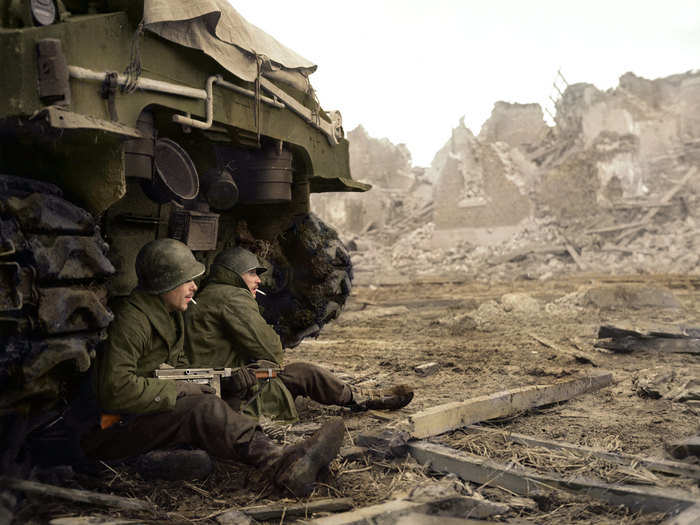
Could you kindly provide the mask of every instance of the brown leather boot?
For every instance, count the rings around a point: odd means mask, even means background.
[[[400,384],[387,389],[363,389],[361,388],[353,389],[353,398],[351,402],[348,406],[354,411],[364,411],[369,409],[382,410],[397,410],[409,404],[412,399],[414,394],[412,388],[407,385]]]
[[[255,433],[249,444],[240,451],[240,456],[243,461],[250,464],[262,466],[264,471],[278,487],[288,490],[297,497],[305,497],[313,491],[313,485],[322,469],[326,468],[337,455],[342,444],[345,428],[342,418],[336,418],[326,424],[308,439],[296,444],[283,447],[270,440],[266,435],[259,431]]]
[[[338,454],[343,441],[345,429],[342,418],[335,418],[326,424],[309,438],[300,443],[285,448],[283,454],[278,463],[274,480],[277,485],[288,490],[297,497],[305,497],[313,491],[313,486],[320,472],[327,467]]]

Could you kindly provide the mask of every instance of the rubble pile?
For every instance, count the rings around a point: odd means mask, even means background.
[[[570,84],[556,104],[555,126],[546,126],[539,105],[498,102],[477,137],[461,122],[426,170],[410,168],[410,156],[404,147],[370,138],[362,127],[350,133],[353,176],[375,184],[369,194],[348,196],[357,204],[349,205],[346,197],[324,196],[324,208],[313,203],[315,210],[338,229],[352,251],[359,283],[378,279],[407,280],[426,274],[458,274],[478,280],[541,279],[577,272],[613,274],[654,273],[691,274],[699,271],[700,254],[700,72],[691,72],[651,81],[628,73],[620,77],[619,87],[604,92],[589,84]]]

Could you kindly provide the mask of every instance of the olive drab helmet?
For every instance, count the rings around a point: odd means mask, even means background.
[[[255,270],[258,276],[268,270],[260,264],[257,256],[248,250],[241,247],[234,247],[220,252],[213,261],[213,265],[222,266],[240,275],[252,270]]]
[[[150,242],[143,246],[136,257],[135,268],[140,289],[151,294],[163,294],[202,275],[205,270],[205,265],[196,260],[191,250],[183,243],[177,240],[168,238],[162,238]]]

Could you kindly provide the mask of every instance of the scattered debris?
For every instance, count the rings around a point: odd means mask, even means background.
[[[634,325],[622,323],[617,325],[605,324],[600,327],[598,333],[598,339],[595,343],[595,347],[600,347],[619,352],[644,351],[654,351],[678,353],[700,354],[700,328],[669,325]]]
[[[693,465],[661,459],[657,459],[594,448],[590,447],[537,438],[507,431],[503,431],[471,425],[464,429],[471,433],[484,433],[490,435],[496,435],[502,439],[530,447],[540,447],[552,450],[561,450],[570,451],[583,457],[592,457],[599,458],[612,463],[626,465],[632,468],[642,467],[652,471],[682,476],[700,480],[700,466]]]
[[[348,512],[316,519],[311,522],[316,525],[356,525],[371,523],[379,523],[388,525],[396,523],[401,516],[414,513],[451,517],[480,519],[504,513],[508,510],[507,506],[468,496],[450,496],[450,497],[424,501],[394,500],[380,504],[358,509]]]
[[[334,512],[345,511],[353,507],[351,498],[325,498],[327,499],[313,500],[303,503],[277,503],[266,505],[239,508],[237,510],[254,519],[259,521],[274,520],[286,517],[302,517],[307,518],[312,514],[318,512]]]
[[[665,447],[668,453],[673,457],[677,459],[685,459],[695,455],[696,458],[700,458],[700,435],[688,438],[671,442],[666,444]]]
[[[429,376],[437,372],[440,368],[440,364],[435,362],[431,362],[416,366],[414,369],[417,375],[424,377]]]
[[[155,510],[153,505],[145,501],[88,491],[58,487],[46,484],[25,480],[10,478],[4,476],[0,478],[0,487],[7,489],[49,497],[59,498],[97,505],[117,508],[123,510]]]
[[[633,378],[632,383],[636,394],[644,398],[658,399],[663,398],[678,402],[684,402],[690,400],[700,400],[700,366],[690,365],[686,368],[677,370],[671,367],[664,366],[638,371]]]
[[[421,441],[409,443],[409,451],[420,463],[429,464],[432,469],[439,472],[452,472],[464,479],[485,486],[501,487],[522,496],[539,496],[545,491],[555,487],[566,491],[581,492],[593,497],[615,504],[621,504],[635,511],[652,512],[670,512],[687,509],[698,501],[695,495],[677,490],[617,484],[611,485],[592,480],[573,477],[564,478],[553,474],[542,474],[531,469],[498,463],[485,458],[464,453],[442,445]]]

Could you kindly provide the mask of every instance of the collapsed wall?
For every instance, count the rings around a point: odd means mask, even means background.
[[[432,246],[447,247],[465,238],[476,244],[497,244],[511,237],[522,227],[522,223],[532,214],[532,204],[526,193],[534,168],[517,150],[502,142],[491,143],[479,140],[464,125],[463,121],[454,129],[442,162],[434,162],[432,168],[439,166],[433,197],[435,202],[433,220],[435,224]]]
[[[382,228],[393,221],[410,213],[432,198],[432,185],[423,178],[424,169],[413,168],[409,151],[404,144],[395,145],[387,139],[371,138],[361,125],[348,133],[350,165],[351,172],[354,179],[369,183],[373,186],[369,193],[345,193],[311,194],[312,210],[345,236]]]

